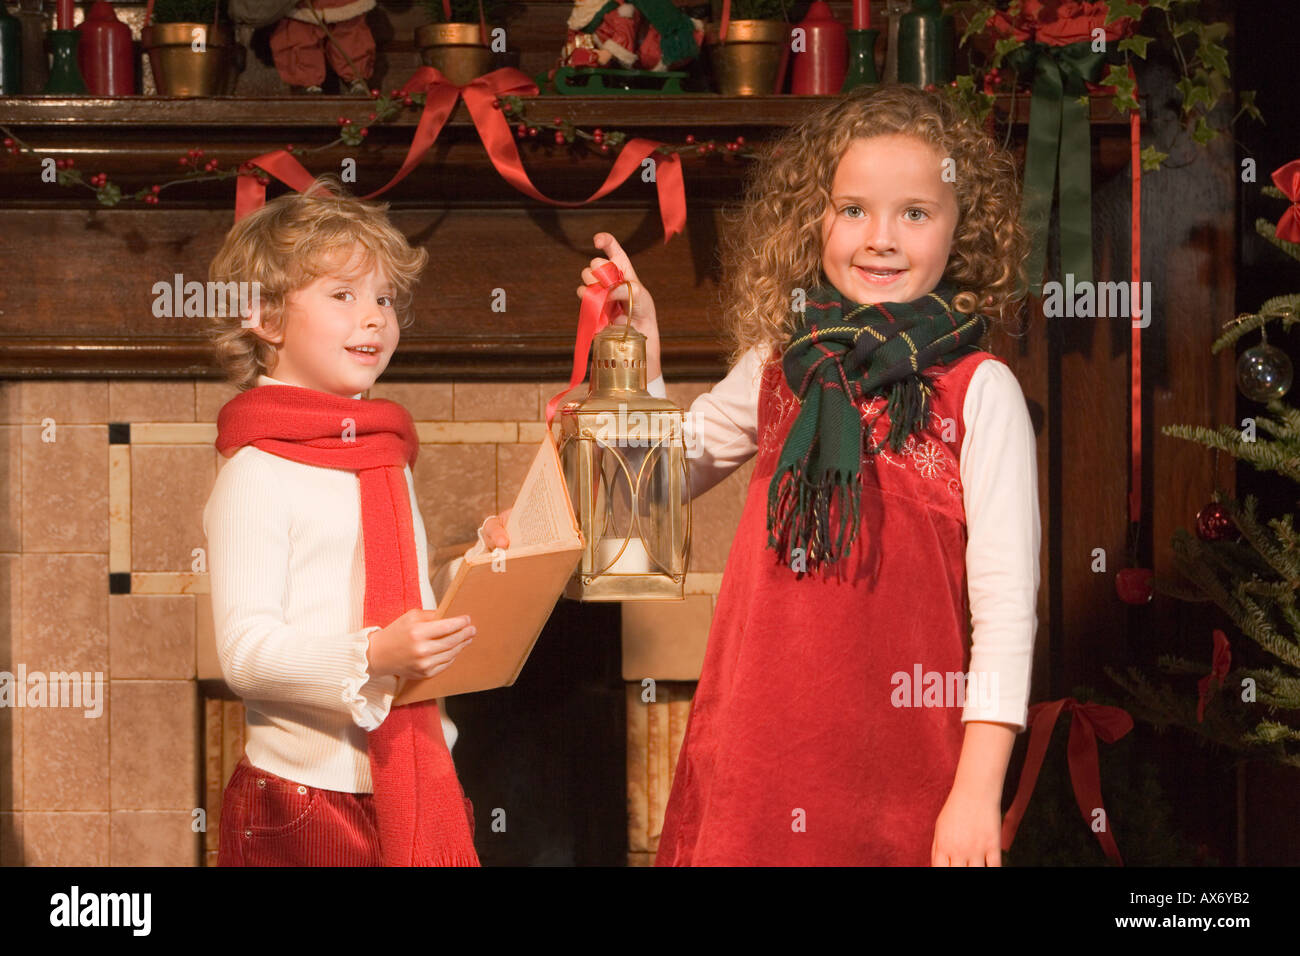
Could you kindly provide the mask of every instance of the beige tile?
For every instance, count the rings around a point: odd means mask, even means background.
[[[444,546],[475,539],[477,529],[485,517],[497,511],[496,445],[423,445],[414,473],[417,497],[428,537],[430,553]]]
[[[60,426],[71,424],[105,424],[108,420],[108,380],[78,381],[42,381],[23,381],[21,391],[21,421],[27,424],[40,424],[48,418]]]
[[[83,709],[68,707],[25,708],[22,717],[23,741],[24,806],[29,809],[90,811],[108,809],[109,791],[109,713],[109,682],[104,681],[99,691],[101,712],[99,717],[88,718]]]
[[[22,651],[21,644],[22,622],[21,554],[0,554],[0,670],[8,670],[21,659]]]
[[[537,452],[537,448],[532,445],[497,445],[497,500],[502,508],[510,507],[517,496],[528,470]]]
[[[129,594],[109,596],[109,631],[110,671],[115,679],[191,680],[195,675],[195,597],[190,595],[161,596]]]
[[[0,425],[0,552],[16,552],[21,550],[22,515],[22,428],[18,425]]]
[[[514,443],[518,437],[518,425],[514,422],[485,422],[421,422],[416,424],[417,437],[421,444],[469,444]]]
[[[111,816],[111,851],[110,862],[112,866],[162,866],[191,867],[199,865],[201,835],[192,829],[194,818],[190,811],[112,811]]]
[[[149,381],[109,381],[108,386],[109,413],[108,422],[159,422],[172,421],[195,422],[195,381],[153,380]]]
[[[147,445],[133,447],[131,476],[132,496],[132,571],[191,571],[195,560],[194,549],[206,546],[202,525],[202,512],[215,478],[212,468],[211,448],[200,445]]]
[[[129,681],[113,680],[112,685],[113,704],[110,721],[112,740],[111,757],[112,809],[189,810],[202,804],[198,793],[198,704],[196,686],[190,681]]]
[[[694,572],[721,572],[724,568],[738,525],[743,508],[753,467],[752,459],[718,485],[692,502],[692,524],[690,570]]]
[[[22,381],[0,381],[0,424],[20,424],[22,420],[21,413],[21,397]]]
[[[23,554],[22,559],[22,657],[30,670],[54,671],[71,670],[107,671],[108,665],[108,585],[106,560],[103,555]]]
[[[194,384],[195,390],[195,402],[194,421],[215,423],[222,406],[241,392],[233,385],[221,380],[196,380]]]
[[[109,865],[110,835],[109,813],[105,812],[25,812],[23,816],[23,840],[25,865],[55,867],[103,867]]]
[[[622,617],[623,679],[637,683],[646,678],[658,680],[697,680],[702,666],[711,619],[711,601],[707,595],[687,596],[682,602],[628,602],[623,605]]]
[[[406,408],[415,421],[445,421],[453,419],[453,386],[449,383],[387,383],[377,382],[370,391],[370,398],[381,398],[396,402]]]
[[[534,421],[539,418],[539,389],[536,383],[454,383],[454,418],[459,421],[512,420]]]
[[[22,550],[26,552],[108,552],[108,479],[107,426],[70,424],[56,417],[56,424],[49,429],[34,425],[23,426],[22,499],[23,527]]]
[[[23,823],[25,814],[5,811],[0,811],[0,867],[17,867],[25,865],[23,846]]]
[[[195,675],[198,680],[224,679],[221,669],[216,647],[214,621],[210,594],[196,594],[195,599]]]
[[[522,444],[536,445],[541,443],[547,432],[545,421],[539,422],[520,422],[518,426],[518,442]],[[558,436],[558,421],[552,425],[552,433]]]

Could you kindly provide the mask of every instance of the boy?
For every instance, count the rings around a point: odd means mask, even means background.
[[[246,700],[247,748],[224,793],[218,865],[479,865],[472,841],[472,807],[462,794],[449,753],[456,734],[436,700],[390,709],[399,678],[428,678],[449,666],[475,633],[467,617],[437,621],[428,565],[427,542],[410,472],[419,448],[409,413],[397,403],[362,398],[391,360],[427,251],[411,247],[385,216],[386,207],[346,196],[336,178],[325,176],[303,193],[287,194],[240,220],[228,234],[209,271],[210,282],[258,283],[251,316],[218,318],[212,331],[218,360],[241,392],[219,412],[217,448],[226,457],[204,511],[215,631],[223,674],[232,690]],[[492,547],[508,545],[499,522],[489,522],[482,533]]]

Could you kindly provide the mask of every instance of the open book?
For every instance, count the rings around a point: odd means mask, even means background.
[[[489,552],[481,541],[468,552],[437,606],[440,618],[468,615],[477,631],[473,641],[443,672],[424,680],[402,680],[393,703],[397,705],[508,686],[515,682],[578,561],[584,546],[562,474],[553,436],[546,434],[526,476],[506,526],[511,545],[505,551]]]

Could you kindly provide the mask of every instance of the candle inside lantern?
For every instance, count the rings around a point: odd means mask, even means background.
[[[652,572],[652,562],[640,537],[633,536],[627,539],[627,546],[617,561],[604,572],[611,574],[646,574]],[[616,536],[602,537],[597,544],[597,559],[596,564],[598,569],[605,568],[613,559],[623,545],[624,539]]]
[[[854,0],[853,7],[853,30],[864,30],[870,28],[870,9],[869,0]]]
[[[74,4],[73,0],[57,0],[56,13],[56,28],[62,30],[69,30],[73,29],[74,10]]]

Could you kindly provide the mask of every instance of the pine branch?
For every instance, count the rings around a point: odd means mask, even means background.
[[[1281,239],[1276,236],[1276,223],[1264,218],[1258,218],[1255,223],[1256,232],[1262,237],[1288,255],[1296,259],[1300,259],[1300,244]]]
[[[1257,515],[1257,499],[1249,494],[1243,503],[1237,501],[1229,495],[1216,493],[1215,500],[1229,512],[1237,529],[1251,546],[1284,581],[1275,583],[1269,582],[1263,587],[1300,587],[1300,553],[1295,550],[1295,536],[1290,526],[1291,516],[1287,515],[1284,521],[1270,521],[1269,525],[1277,534],[1271,534],[1262,528]]]

